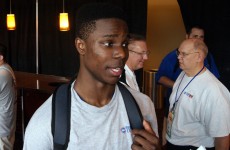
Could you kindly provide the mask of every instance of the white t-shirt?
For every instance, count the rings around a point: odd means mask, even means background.
[[[5,63],[6,64],[1,65],[0,68],[0,138],[2,137],[6,137],[13,133],[14,132],[16,116],[16,100],[15,81],[14,73],[9,65]]]
[[[99,108],[88,104],[81,100],[80,98],[73,88],[73,84],[72,83],[71,94],[72,98],[71,105],[71,122],[70,139],[68,147],[68,150],[84,150],[89,149],[100,150],[107,149],[126,150],[131,149],[132,140],[132,136],[130,130],[130,126],[124,103],[120,92],[117,85],[115,91],[115,92],[111,100],[108,104],[104,106]],[[53,149],[53,138],[51,132],[51,107],[52,95],[35,113],[29,123],[26,129],[24,144],[23,150],[48,150]],[[151,123],[153,129],[156,133],[158,135],[157,121],[154,106],[150,98],[143,94],[130,88],[128,88],[138,103],[144,118]]]
[[[189,145],[193,146],[198,147],[202,145],[206,147],[214,147],[214,137],[220,137],[227,136],[230,132],[230,94],[226,87],[207,69],[204,73],[198,75],[186,88],[185,87],[189,82],[193,77],[187,77],[183,71],[177,79],[173,87],[173,91],[170,97],[170,110],[175,102],[176,92],[178,98],[181,93],[181,95],[177,103],[171,130],[171,139],[167,134],[166,136],[167,140],[171,143],[175,145]],[[179,84],[182,79],[180,87]],[[177,90],[178,86],[179,86],[178,93]],[[184,92],[181,91],[185,88]]]

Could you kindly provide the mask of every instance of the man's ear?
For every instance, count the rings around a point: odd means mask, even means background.
[[[190,35],[186,34],[185,37],[187,39],[190,37],[188,36]]]
[[[203,61],[204,57],[203,59],[204,55],[203,53],[199,51],[198,55],[197,59],[198,57],[197,61],[199,62]]]
[[[4,59],[3,55],[0,55],[0,61],[3,61]]]
[[[80,55],[84,55],[86,51],[85,46],[85,41],[79,38],[76,38],[75,41],[75,46]]]

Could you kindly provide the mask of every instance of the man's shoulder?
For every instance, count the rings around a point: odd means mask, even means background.
[[[134,98],[137,102],[138,104],[142,103],[140,104],[148,104],[153,102],[151,100],[150,97],[143,93],[139,91],[133,89],[127,86],[126,87],[130,92]]]
[[[164,58],[177,58],[176,55],[177,48],[173,50],[168,53]]]
[[[177,58],[176,51],[178,49],[174,49],[176,50],[171,51],[167,54],[165,56],[162,60],[161,64],[164,63],[165,65],[165,63],[169,64],[173,64],[177,62]]]
[[[25,137],[24,143],[23,150],[32,149],[50,149],[46,147],[51,147],[52,145],[51,123],[51,100],[52,99],[51,97],[43,103],[35,112],[29,122],[26,128]]]
[[[33,126],[35,125],[36,127],[38,123],[41,124],[39,123],[43,124],[45,122],[50,122],[51,120],[51,116],[52,100],[52,96],[50,96],[35,112],[31,118],[29,124],[31,124]]]
[[[8,70],[10,69],[4,65],[1,65],[0,68],[0,75],[5,76],[10,74],[10,72]]]
[[[209,72],[211,71],[207,69],[204,73],[200,76],[198,81],[200,85],[199,88],[203,88],[206,91],[210,92],[210,95],[212,98],[214,94],[216,96],[220,95],[219,96],[225,93],[228,93],[229,95],[229,91],[228,90],[223,83],[216,78],[212,72]]]

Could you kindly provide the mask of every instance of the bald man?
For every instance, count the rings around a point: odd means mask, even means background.
[[[230,94],[227,88],[205,67],[204,61],[208,53],[208,48],[202,40],[198,39],[187,39],[182,42],[176,53],[179,62],[179,66],[182,71],[178,77],[174,84],[172,93],[170,97],[170,107],[167,122],[167,132],[166,136],[167,142],[167,150],[184,150],[190,149],[194,150],[202,145],[208,150],[229,150],[230,116]]]

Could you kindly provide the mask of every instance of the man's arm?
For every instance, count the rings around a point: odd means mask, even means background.
[[[133,130],[132,133],[134,136],[134,138],[133,143],[131,148],[133,149],[131,150],[155,150],[159,149],[159,140],[158,138],[151,127],[151,126],[148,122],[144,120],[143,123],[144,129],[140,130],[136,129]]]
[[[229,136],[230,135],[223,137],[216,137],[215,140],[215,150],[229,150],[230,146],[229,148],[229,139],[230,141]]]
[[[172,88],[174,84],[174,81],[165,76],[164,76],[160,77],[160,78],[158,82],[163,85],[169,88]]]

